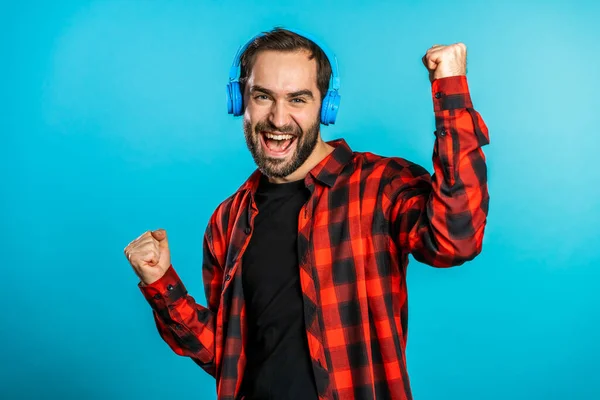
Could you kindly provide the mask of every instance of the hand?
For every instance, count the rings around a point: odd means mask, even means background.
[[[150,284],[156,281],[162,277],[171,265],[170,258],[170,254],[166,232],[163,228],[155,231],[147,231],[136,239],[128,244],[124,250],[126,256],[134,270],[144,285]]]
[[[466,69],[467,47],[462,43],[457,43],[450,45],[435,45],[428,49],[422,59],[423,63],[429,72],[429,78],[431,82],[436,79],[453,76],[466,75]]]

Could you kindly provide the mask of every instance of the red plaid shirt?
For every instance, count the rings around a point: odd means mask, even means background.
[[[485,159],[481,147],[489,143],[488,129],[472,105],[465,76],[434,80],[432,89],[436,126],[432,176],[423,168],[404,159],[383,157],[370,153],[353,152],[343,139],[329,142],[336,149],[305,176],[305,183],[312,195],[299,214],[298,242],[299,272],[303,295],[305,323],[309,349],[320,399],[412,399],[406,365],[407,313],[406,269],[409,253],[417,260],[435,267],[456,266],[474,258],[481,250],[489,200]],[[140,288],[150,305],[161,337],[179,355],[189,357],[216,378],[218,399],[237,399],[245,367],[246,315],[242,286],[241,259],[251,235],[257,211],[253,198],[260,176],[258,169],[233,195],[220,204],[210,219],[203,241],[203,270],[207,307],[198,304],[188,293],[172,266],[162,278],[150,285]]]

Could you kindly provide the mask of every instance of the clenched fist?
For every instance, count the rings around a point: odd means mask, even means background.
[[[170,254],[168,246],[167,235],[165,229],[159,229],[154,231],[147,231],[136,239],[128,244],[124,250],[126,256],[134,270],[144,285],[150,284],[156,281],[162,277],[168,269],[170,265]]]
[[[463,42],[450,45],[435,45],[428,49],[422,59],[423,63],[429,72],[429,78],[431,82],[436,79],[453,76],[466,75],[467,49]]]

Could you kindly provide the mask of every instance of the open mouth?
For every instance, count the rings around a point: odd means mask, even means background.
[[[293,147],[292,145],[295,144],[297,137],[291,134],[284,134],[268,132],[260,132],[261,141],[265,150],[269,155],[277,157],[281,157],[286,155],[290,152]]]

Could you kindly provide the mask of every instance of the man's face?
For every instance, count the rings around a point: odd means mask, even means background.
[[[315,148],[319,138],[321,97],[317,85],[317,71],[315,59],[309,60],[309,53],[305,51],[292,52],[262,51],[256,55],[255,62],[246,84],[244,94],[245,111],[244,116],[244,129],[247,145],[259,169],[266,175],[273,178],[283,178],[291,174],[305,162]]]

